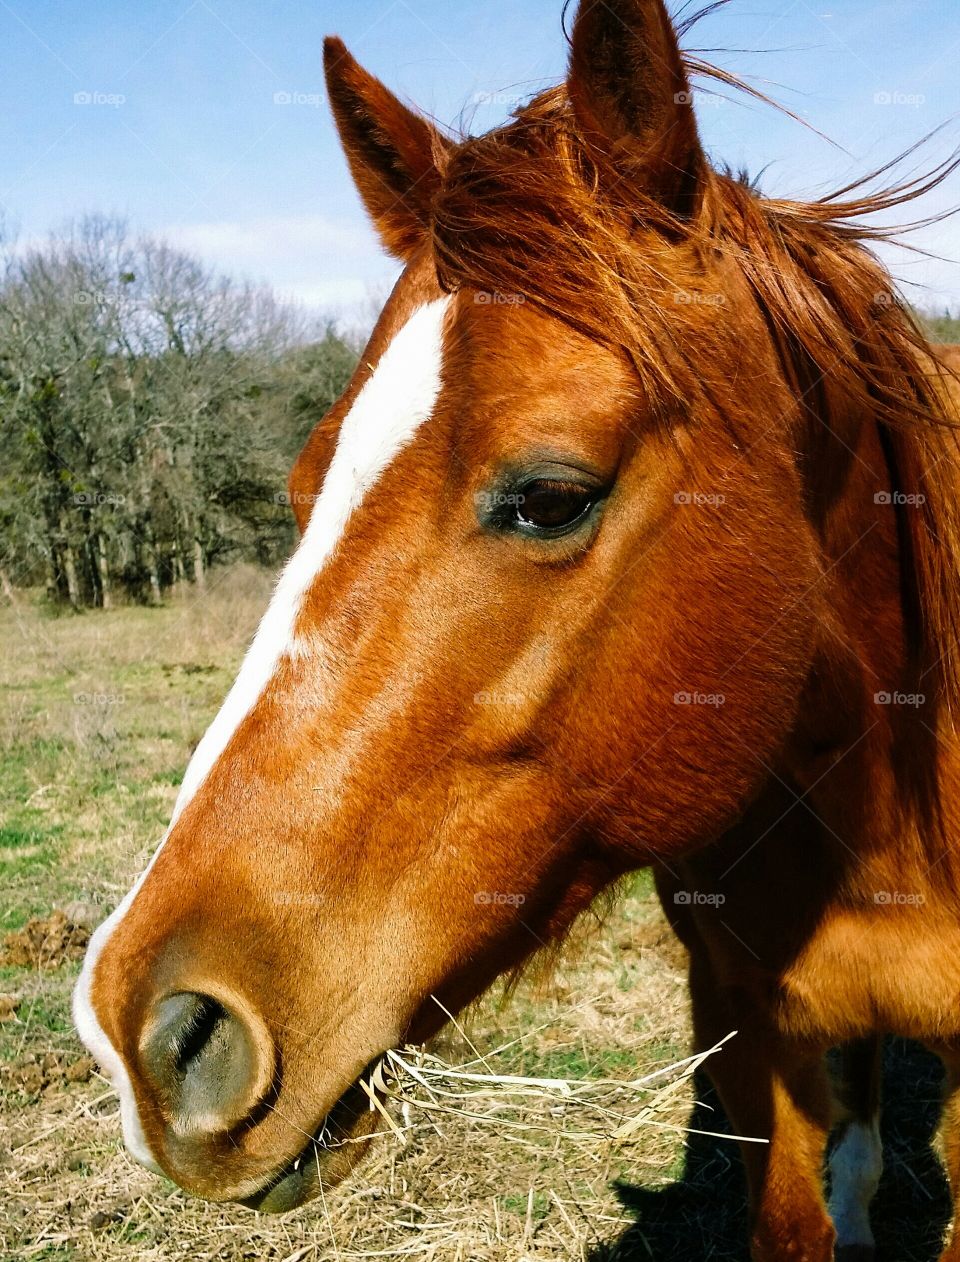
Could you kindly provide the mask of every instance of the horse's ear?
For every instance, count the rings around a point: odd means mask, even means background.
[[[695,207],[704,158],[698,137],[689,84],[674,29],[662,0],[580,0],[572,32],[568,91],[578,123],[588,145],[602,158],[601,167],[614,166],[615,183],[625,195],[631,186],[681,214],[689,214]]]
[[[330,36],[324,42],[324,69],[331,107],[354,182],[388,252],[405,261],[423,241],[431,202],[439,180],[439,164],[450,143],[425,119],[404,106],[379,80],[362,68],[339,39]]]

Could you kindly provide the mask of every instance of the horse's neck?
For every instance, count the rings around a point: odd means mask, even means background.
[[[821,611],[815,661],[801,704],[795,731],[786,755],[787,771],[808,797],[811,808],[840,843],[860,855],[874,855],[882,864],[886,848],[894,847],[899,862],[913,849],[921,861],[930,840],[926,812],[931,800],[931,771],[951,760],[953,745],[938,738],[934,729],[942,725],[934,713],[931,680],[924,683],[911,657],[902,583],[903,533],[900,512],[912,510],[889,503],[898,488],[883,435],[872,417],[849,425],[843,434],[813,435],[813,451],[824,461],[819,483],[810,487],[810,510],[820,537],[823,561],[821,579],[811,596]],[[947,780],[954,775],[953,764],[942,767]],[[808,477],[818,476],[811,459]]]
[[[902,533],[898,527],[898,508],[889,502],[898,490],[881,433],[873,418],[867,418],[835,438],[826,469],[814,478],[828,489],[821,492],[819,529],[824,569],[821,594],[825,615],[819,651],[835,659],[835,667],[861,687],[874,719],[874,694],[904,689],[911,684],[908,660],[908,641],[901,579]]]

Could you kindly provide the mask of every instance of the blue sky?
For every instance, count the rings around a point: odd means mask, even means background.
[[[91,209],[125,214],[134,227],[163,235],[233,273],[267,281],[304,304],[350,314],[383,292],[394,272],[367,225],[346,170],[323,96],[321,46],[324,33],[339,33],[359,59],[398,93],[448,124],[484,131],[504,118],[514,101],[562,77],[566,55],[557,0],[88,0],[0,0],[0,205],[26,242]],[[810,195],[870,170],[945,121],[947,130],[926,148],[924,162],[934,162],[960,143],[960,6],[949,0],[734,0],[726,10],[703,23],[687,43],[714,50],[717,62],[758,82],[835,141],[838,149],[764,106],[700,98],[698,110],[704,142],[716,159],[764,173],[763,188],[774,194]],[[925,304],[960,306],[960,264],[886,253],[898,277],[927,287],[906,291]],[[960,218],[914,236],[915,244],[960,261]],[[959,175],[925,202],[926,212],[960,204]]]

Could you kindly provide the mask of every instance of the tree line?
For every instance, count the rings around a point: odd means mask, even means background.
[[[341,393],[356,364],[357,347],[331,326],[311,330],[298,312],[263,288],[221,276],[190,255],[158,240],[132,236],[121,221],[93,215],[40,247],[4,250],[0,278],[0,579],[11,586],[42,586],[57,605],[106,608],[119,600],[157,604],[178,583],[204,584],[209,567],[238,558],[275,566],[290,549],[294,531],[285,491],[290,464],[313,425]]]
[[[954,316],[948,308],[943,313],[927,312],[921,311],[917,313],[920,324],[927,336],[932,342],[948,344],[960,344],[960,318]]]
[[[156,239],[132,236],[121,220],[91,215],[42,246],[17,250],[0,238],[0,586],[41,586],[58,606],[107,608],[119,600],[158,604],[168,590],[186,582],[203,586],[209,567],[240,558],[274,567],[290,549],[295,531],[285,492],[288,469],[312,427],[342,392],[357,362],[358,339],[341,337],[331,325],[312,331],[297,312],[266,289],[221,276],[190,255]],[[934,341],[960,342],[960,321],[949,314],[917,316]]]

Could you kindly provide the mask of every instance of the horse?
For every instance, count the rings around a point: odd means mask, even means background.
[[[369,1140],[373,1117],[359,1084],[389,1047],[428,1039],[500,976],[520,969],[631,871],[652,866],[666,913],[689,952],[696,1048],[738,1031],[707,1066],[737,1134],[769,1142],[744,1144],[754,1262],[873,1258],[868,1206],[879,1173],[877,1038],[890,1031],[932,1046],[947,1064],[946,1149],[950,1177],[960,1179],[960,795],[957,735],[960,521],[955,413],[941,370],[871,245],[883,233],[864,217],[911,202],[957,164],[875,191],[856,184],[820,201],[776,200],[705,157],[689,84],[705,66],[687,54],[661,0],[580,0],[571,28],[568,76],[486,135],[454,138],[397,98],[330,37],[324,61],[332,111],[359,196],[401,272],[345,394],[311,432],[288,483],[300,536],[224,704],[189,761],[166,835],[144,874],[93,938],[76,987],[73,1014],[82,1039],[116,1087],[129,1152],[197,1196],[282,1212],[342,1180]],[[823,1177],[831,1127],[839,1119],[828,1204]],[[832,1089],[824,1054],[839,1046],[843,1071]],[[941,1258],[960,1260],[956,1230]]]

